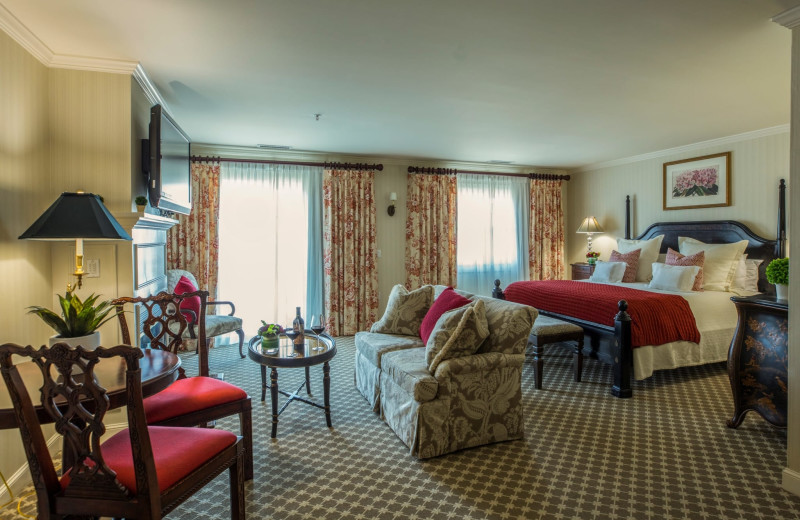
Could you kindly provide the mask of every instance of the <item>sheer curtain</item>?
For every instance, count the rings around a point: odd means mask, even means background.
[[[458,288],[475,294],[490,295],[494,285],[494,280],[499,278],[504,286],[511,282],[528,279],[529,180],[525,177],[458,174],[457,179],[457,212],[458,228],[457,267]]]
[[[221,167],[219,237],[219,298],[235,302],[237,315],[242,317],[246,335],[254,335],[261,321],[290,325],[298,305],[306,322],[310,323],[310,316],[322,312],[321,192],[322,168],[291,165],[226,162]]]

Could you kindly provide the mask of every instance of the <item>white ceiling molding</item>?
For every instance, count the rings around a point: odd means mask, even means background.
[[[789,124],[786,124],[768,128],[710,140],[703,141],[682,146],[615,160],[592,164],[569,170],[577,173],[593,171],[605,168],[614,167],[671,155],[691,152],[709,147],[739,142],[784,133],[788,133],[790,128]]]
[[[800,6],[796,6],[777,15],[772,18],[772,21],[789,29],[793,29],[800,26]]]
[[[132,74],[139,62],[132,61],[56,54],[41,40],[0,3],[0,28],[33,56],[46,66],[50,68],[59,68],[123,74]]]
[[[169,108],[161,96],[160,93],[156,87],[152,82],[141,64],[137,64],[132,73],[134,78],[143,90],[149,102],[153,105],[160,104],[169,112]]]

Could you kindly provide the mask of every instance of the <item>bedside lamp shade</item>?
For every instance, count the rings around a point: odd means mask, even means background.
[[[133,240],[106,208],[97,195],[80,192],[74,193],[64,192],[18,239],[49,240],[61,241],[66,240],[76,240],[76,270],[74,274],[78,277],[77,287],[81,288],[83,271],[83,240],[105,240],[112,239]]]
[[[592,233],[602,233],[603,229],[601,227],[594,216],[590,216],[585,218],[580,226],[577,231],[577,233],[583,233],[587,234],[587,253],[591,252],[592,244]]]

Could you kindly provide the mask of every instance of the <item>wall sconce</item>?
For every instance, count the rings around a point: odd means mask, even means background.
[[[395,192],[391,192],[389,197],[390,203],[387,210],[389,216],[393,216],[395,213],[395,203],[397,199],[397,195]]]
[[[18,239],[51,240],[55,241],[76,240],[76,269],[73,274],[78,278],[75,288],[69,283],[66,290],[70,292],[82,286],[83,266],[83,240],[121,239],[126,240],[133,240],[130,236],[121,226],[104,205],[96,194],[80,192],[74,193],[64,192]]]
[[[580,226],[577,231],[577,233],[583,233],[587,234],[587,253],[592,251],[592,234],[597,233],[602,233],[603,230],[593,215],[585,218]]]

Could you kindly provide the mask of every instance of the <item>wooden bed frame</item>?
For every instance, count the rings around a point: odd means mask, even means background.
[[[728,220],[714,221],[666,222],[652,224],[635,239],[644,240],[663,234],[664,238],[661,244],[661,253],[666,253],[668,248],[678,250],[678,236],[690,237],[709,244],[734,242],[742,240],[749,241],[745,251],[749,259],[761,259],[758,287],[761,292],[772,294],[774,290],[773,286],[766,281],[765,272],[766,267],[772,259],[785,257],[786,227],[785,194],[785,182],[782,178],[779,185],[777,238],[773,240],[764,238],[754,233],[742,222]],[[593,353],[597,352],[601,341],[606,341],[612,346],[613,384],[611,392],[614,396],[622,398],[632,397],[631,381],[633,374],[633,351],[631,341],[631,318],[627,311],[628,305],[625,300],[620,300],[613,327],[541,310],[541,314],[554,317],[581,326],[589,338]],[[625,238],[631,238],[631,223],[630,196],[626,196],[625,225]],[[504,291],[500,288],[501,280],[495,280],[494,298],[505,299]]]

